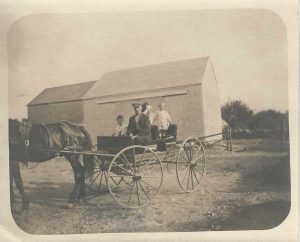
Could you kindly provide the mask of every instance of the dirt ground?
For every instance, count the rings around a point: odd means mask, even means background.
[[[207,162],[206,174],[202,181],[201,188],[192,193],[183,193],[180,189],[176,179],[174,169],[171,175],[164,168],[164,179],[162,189],[149,206],[144,208],[135,210],[123,208],[113,200],[109,192],[105,192],[96,197],[89,193],[86,201],[72,209],[67,209],[65,206],[73,186],[73,174],[69,163],[61,157],[39,164],[35,169],[22,168],[23,182],[30,201],[30,208],[26,211],[20,212],[21,203],[17,192],[17,199],[16,208],[13,212],[13,216],[19,227],[28,233],[35,234],[99,233],[104,232],[157,232],[227,230],[264,229],[272,228],[280,224],[288,215],[290,207],[289,160],[287,156],[288,147],[283,147],[279,142],[274,141],[250,148],[242,152],[229,152],[219,145],[206,150]],[[233,149],[238,150],[247,145],[260,142],[256,140],[234,140]]]

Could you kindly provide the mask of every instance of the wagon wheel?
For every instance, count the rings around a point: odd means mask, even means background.
[[[174,146],[171,146],[167,151],[163,159],[162,163],[166,164],[167,168],[167,172],[171,174],[173,173],[171,167],[172,163],[173,165],[174,163],[173,161],[177,158],[178,148],[175,144]]]
[[[199,188],[202,179],[205,171],[205,154],[204,149],[201,143],[197,138],[189,137],[182,144],[178,152],[176,164],[176,173],[178,182],[180,186],[183,190],[187,192],[191,192]]]
[[[138,208],[146,206],[150,204],[153,197],[161,188],[163,177],[163,168],[161,162],[153,151],[146,147],[137,145],[135,145],[123,149],[116,155],[110,164],[108,171],[108,188],[114,199],[121,205],[128,208]],[[111,181],[118,178],[125,182],[123,182],[116,184]]]
[[[91,170],[88,169],[88,165],[86,165],[87,169],[85,169],[85,183],[88,188],[92,191],[97,193],[107,190],[108,184],[107,186],[108,177],[108,173],[109,161],[104,160],[97,157],[95,157],[93,161],[93,169]],[[112,180],[112,182],[116,185],[122,182],[122,178],[117,178]]]

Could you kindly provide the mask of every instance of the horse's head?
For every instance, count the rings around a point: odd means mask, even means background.
[[[29,137],[30,127],[31,129],[31,124],[27,122],[21,122],[16,119],[15,120],[11,119],[9,119],[9,136],[10,142],[18,144],[24,144]]]

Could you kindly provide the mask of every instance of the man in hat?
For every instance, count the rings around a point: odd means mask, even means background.
[[[153,122],[153,113],[151,111],[152,108],[148,102],[144,102],[146,103],[143,103],[142,108],[142,113],[143,113],[148,116],[149,116],[150,122],[152,126]]]
[[[132,105],[134,109],[135,114],[129,118],[129,122],[127,130],[127,135],[131,136],[135,144],[143,145],[147,145],[148,141],[151,140],[151,125],[150,121],[149,116],[143,113],[142,112],[142,107],[140,103],[134,103]]]

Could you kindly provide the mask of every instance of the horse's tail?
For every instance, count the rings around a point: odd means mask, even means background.
[[[86,146],[85,148],[89,149],[87,150],[92,150],[93,146],[92,144],[92,140],[90,135],[86,128],[84,127],[86,126],[80,126],[80,129],[86,138]]]
[[[95,166],[95,162],[94,161],[95,157],[90,155],[84,155],[83,161],[84,163],[85,168],[87,172],[86,174],[89,176],[91,176],[91,175],[94,171]],[[87,127],[81,126],[80,125],[80,129],[86,138],[86,142],[85,140],[86,145],[85,149],[91,150],[93,149],[92,140],[90,135],[86,128]]]

